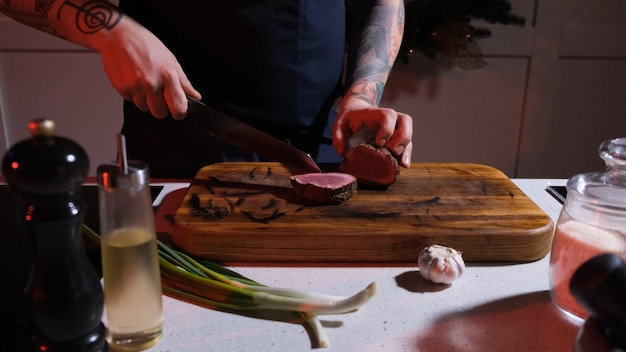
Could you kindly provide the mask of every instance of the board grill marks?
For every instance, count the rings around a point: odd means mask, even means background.
[[[279,209],[275,209],[273,213],[271,215],[264,217],[258,217],[252,213],[247,211],[242,211],[241,213],[246,217],[254,222],[258,222],[260,223],[267,224],[271,221],[282,217],[288,213],[284,212],[281,212],[277,210]]]
[[[229,215],[230,211],[226,207],[220,206],[212,206],[212,199],[207,206],[201,206],[199,197],[193,194],[189,202],[190,208],[189,212],[192,217],[196,217],[200,218],[205,221],[212,221],[219,220]]]

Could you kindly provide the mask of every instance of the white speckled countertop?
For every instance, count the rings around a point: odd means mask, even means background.
[[[469,265],[462,277],[450,286],[437,286],[424,282],[416,267],[238,267],[234,270],[265,284],[339,295],[351,295],[374,281],[379,282],[379,291],[360,311],[351,314],[321,317],[330,341],[330,346],[324,349],[315,349],[306,326],[293,321],[293,316],[245,316],[198,307],[164,296],[165,334],[161,342],[148,351],[188,352],[232,351],[405,351],[571,351],[578,327],[566,319],[552,304],[549,296],[548,269],[549,255],[536,262],[510,265]],[[556,222],[562,205],[544,190],[549,185],[564,185],[567,180],[527,179],[513,179],[514,183],[541,207]]]

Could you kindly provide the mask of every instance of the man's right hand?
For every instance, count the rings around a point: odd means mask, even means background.
[[[122,14],[115,5],[106,1],[78,0],[41,3],[39,0],[12,0],[0,2],[0,11],[12,18],[24,24],[101,53],[105,71],[113,86],[123,98],[134,103],[139,109],[150,112],[157,118],[163,118],[170,114],[177,119],[186,117],[188,106],[186,94],[201,100],[201,94],[195,90],[171,51],[153,34],[131,18]]]
[[[186,117],[188,106],[186,94],[201,100],[200,92],[196,91],[172,52],[153,34],[130,18],[126,17],[109,34],[103,45],[98,49],[101,53],[105,71],[113,86],[123,98],[133,103],[143,111],[150,112],[155,118],[164,118],[170,114],[177,120]]]

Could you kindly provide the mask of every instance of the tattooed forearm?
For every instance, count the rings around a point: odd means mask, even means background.
[[[48,14],[53,5],[56,0],[35,0],[27,1],[3,0],[0,4],[0,12],[17,21],[31,27],[53,34],[55,34],[50,25],[48,19]]]
[[[404,0],[401,0],[399,6],[397,17],[396,30],[391,36],[391,63],[392,67],[396,59],[399,52],[404,32],[404,28],[405,24],[404,20],[405,16]]]
[[[390,66],[389,61],[390,60],[389,49],[387,46],[388,36],[388,31],[384,26],[372,25],[364,29],[364,36],[360,45],[357,49],[355,54],[359,61],[353,72],[354,78],[358,78],[376,75],[386,72]]]
[[[376,82],[370,81],[360,81],[353,84],[352,85],[348,94],[359,98],[373,105],[378,105],[382,97],[384,86],[384,82],[380,81]]]
[[[388,32],[384,26],[373,25],[364,29],[364,34],[360,45],[354,53],[356,62],[352,70],[349,85],[352,86],[350,94],[357,95],[362,99],[374,105],[378,104],[382,96],[382,92],[384,87],[384,81],[389,71],[389,51],[387,45]]]
[[[404,1],[400,1],[397,16],[397,29],[401,36],[403,34],[404,28],[405,9],[404,5],[405,7]]]
[[[35,0],[27,1],[1,0],[0,5],[0,11],[19,22],[61,38],[66,39],[73,33],[91,34],[103,30],[109,30],[119,23],[123,16],[116,6],[105,0]]]
[[[404,24],[404,12],[403,1],[399,1],[399,7],[394,7],[383,4],[373,5],[370,12],[360,12],[361,18],[357,19],[349,55],[348,80],[349,94],[356,96],[374,105],[378,105],[382,96],[384,86],[399,51]]]

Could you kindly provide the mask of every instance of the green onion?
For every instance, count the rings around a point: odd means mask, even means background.
[[[204,259],[196,258],[171,248],[157,240],[158,251],[163,292],[169,296],[203,306],[213,307],[223,310],[237,311],[248,310],[273,310],[292,311],[299,314],[312,329],[318,347],[328,347],[328,338],[317,315],[330,314],[342,314],[355,311],[369,300],[375,293],[377,289],[377,283],[373,282],[361,291],[350,297],[341,297],[300,291],[292,289],[269,287],[259,283],[236,272]],[[83,224],[83,232],[96,243],[100,243],[100,236],[87,226]]]

